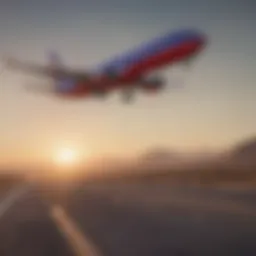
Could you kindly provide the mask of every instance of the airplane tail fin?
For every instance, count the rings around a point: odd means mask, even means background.
[[[64,92],[68,92],[73,86],[73,81],[68,78],[60,78],[56,77],[54,80],[54,87],[56,91],[66,93]],[[48,53],[48,57],[49,63],[52,68],[56,68],[56,69],[60,68],[64,68],[64,64],[59,54],[56,52],[52,50],[51,49]]]
[[[47,54],[49,66],[54,69],[55,68],[57,69],[64,66],[63,65],[60,55],[57,52],[53,50],[49,50]],[[60,81],[59,78],[55,77],[54,80],[53,85],[55,89],[56,90],[58,91],[61,84],[63,83],[61,79]]]
[[[58,68],[56,67],[60,68],[58,67],[63,67],[63,63],[61,58],[59,54],[56,52],[52,50],[51,49],[48,53],[48,57],[50,64],[50,66],[54,68],[54,67]]]

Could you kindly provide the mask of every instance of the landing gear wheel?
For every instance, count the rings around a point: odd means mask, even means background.
[[[122,99],[124,103],[131,103],[134,99],[134,91],[131,89],[126,89],[128,90],[124,90],[122,93]]]

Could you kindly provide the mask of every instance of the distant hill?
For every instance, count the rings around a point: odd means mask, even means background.
[[[140,165],[147,167],[149,166],[154,168],[156,167],[169,168],[167,167],[178,169],[182,169],[186,168],[187,169],[196,168],[201,166],[208,165],[213,162],[219,159],[222,154],[210,151],[211,150],[203,150],[195,152],[180,152],[163,148],[156,148],[151,150],[150,150],[140,156],[139,161]]]
[[[221,165],[226,164],[249,166],[256,166],[256,137],[245,140],[237,143],[227,152],[214,152],[203,150],[198,152],[188,153],[183,153],[168,149],[164,148],[158,148],[152,149],[140,156],[139,161],[141,164],[156,165],[160,164],[166,166],[180,166],[182,167],[207,165],[216,163]]]
[[[232,161],[234,164],[246,166],[252,166],[256,167],[256,137],[252,138],[251,138],[239,143],[231,150],[229,157],[229,161]]]
[[[178,151],[173,151],[169,149],[159,147],[157,148],[150,149],[143,154],[138,157],[137,160],[138,167],[141,168],[148,170],[157,168],[160,169],[168,167],[176,167],[180,166],[184,164],[184,159],[182,153],[176,152]]]
[[[96,179],[103,179],[107,180],[118,179],[122,180],[126,182],[131,181],[135,181],[146,182],[150,181],[154,182],[163,181],[172,184],[216,185],[222,185],[224,184],[254,186],[256,185],[256,137],[243,141],[236,144],[227,151],[217,152],[209,150],[203,150],[195,152],[180,152],[162,147],[157,147],[148,150],[134,159],[105,159],[100,161],[99,172],[92,172]],[[102,166],[106,167],[106,171],[102,170]]]
[[[252,138],[254,139],[250,139],[243,142],[238,145],[233,152],[233,156],[236,157],[247,160],[255,160],[256,162],[256,138]]]

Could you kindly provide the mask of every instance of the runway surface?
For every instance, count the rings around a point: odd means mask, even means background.
[[[0,255],[6,256],[53,255],[63,256],[90,255],[122,256],[139,255],[175,255],[179,256],[188,255],[252,255],[256,255],[256,190],[233,190],[202,188],[172,187],[165,183],[134,183],[127,184],[119,182],[105,183],[94,183],[81,185],[68,191],[62,190],[63,194],[53,200],[49,200],[51,193],[45,187],[39,189],[36,185],[27,184],[15,189],[5,198],[0,201],[0,242]]]

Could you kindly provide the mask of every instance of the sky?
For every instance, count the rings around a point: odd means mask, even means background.
[[[10,0],[1,2],[0,17],[0,55],[8,54],[24,60],[47,64],[47,50],[57,50],[67,66],[88,69],[92,68],[114,55],[124,52],[150,39],[170,31],[185,28],[195,28],[208,36],[208,46],[189,69],[182,67],[167,68],[163,74],[168,80],[168,89],[159,95],[151,96],[138,93],[132,106],[123,104],[119,94],[115,93],[104,101],[86,99],[74,102],[65,102],[51,97],[29,94],[22,87],[27,84],[39,83],[48,83],[48,80],[39,80],[27,75],[4,71],[0,77],[0,164],[18,162],[49,160],[60,147],[72,147],[85,157],[100,155],[133,155],[155,147],[165,147],[182,150],[195,150],[208,148],[223,149],[242,139],[255,135],[256,129],[256,71],[256,32],[256,2],[249,0],[176,0],[142,0],[138,1],[104,0],[91,1],[85,0],[53,0],[49,1],[27,0]],[[181,88],[173,88],[177,76],[183,81]]]

